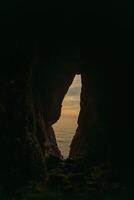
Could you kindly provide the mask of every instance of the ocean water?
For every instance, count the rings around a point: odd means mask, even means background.
[[[80,101],[81,83],[81,79],[80,75],[76,75],[73,82],[68,91],[63,101],[62,108],[61,116],[57,123],[53,125],[53,127],[55,131],[57,142],[62,154],[65,157],[63,158],[67,158],[69,153],[70,147],[71,142],[76,130],[77,126],[77,122],[80,109]]]

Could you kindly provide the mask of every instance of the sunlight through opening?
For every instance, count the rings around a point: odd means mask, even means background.
[[[63,101],[62,108],[61,116],[57,123],[53,125],[53,129],[54,128],[57,141],[59,148],[60,149],[62,154],[65,157],[63,158],[67,158],[69,154],[70,146],[71,142],[76,130],[77,126],[77,122],[80,109],[80,101],[81,83],[81,77],[80,75],[76,75],[73,82],[68,91]]]

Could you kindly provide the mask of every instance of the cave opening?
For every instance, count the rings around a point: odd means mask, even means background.
[[[80,110],[80,102],[81,84],[81,75],[76,75],[70,87],[69,88],[67,93],[64,98],[62,105],[61,115],[60,118],[53,126],[55,133],[57,141],[58,146],[61,152],[61,153],[65,159],[69,156],[70,146],[72,140],[77,128],[77,123]]]

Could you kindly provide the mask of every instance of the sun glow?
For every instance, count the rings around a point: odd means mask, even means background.
[[[61,116],[58,122],[53,126],[55,131],[56,136],[58,145],[62,153],[65,158],[68,157],[70,145],[72,139],[77,127],[77,122],[80,109],[80,101],[81,83],[81,79],[80,75],[76,75],[73,82],[68,91],[63,101]]]

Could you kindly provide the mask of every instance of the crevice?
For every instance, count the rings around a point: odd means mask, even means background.
[[[77,123],[80,110],[80,102],[81,84],[81,77],[80,75],[76,75],[63,100],[62,104],[61,115],[59,120],[53,125],[55,132],[56,137],[59,148],[61,151],[64,157],[65,158],[67,158],[69,156],[70,146],[71,142],[78,125]]]

